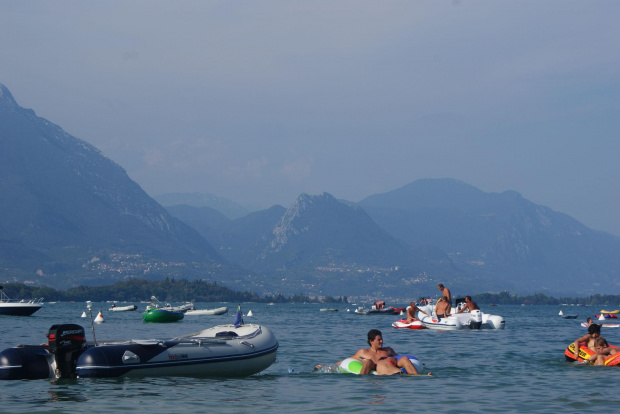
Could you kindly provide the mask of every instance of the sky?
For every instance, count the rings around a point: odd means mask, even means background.
[[[422,178],[456,178],[487,192],[517,191],[530,201],[572,216],[590,228],[620,235],[620,23],[620,1],[531,0],[281,1],[88,1],[4,0],[0,2],[0,81],[9,89],[18,103],[63,128],[67,132],[92,144],[117,163],[150,195],[178,192],[206,192],[250,206],[291,205],[300,193],[329,193],[339,198],[357,202],[370,195],[390,191]]]

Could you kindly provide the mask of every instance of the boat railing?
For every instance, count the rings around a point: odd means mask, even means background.
[[[261,334],[263,329],[259,326],[257,326],[257,329],[253,331],[246,335],[238,335],[229,337],[225,336],[220,337],[206,336],[199,336],[203,331],[193,333],[174,338],[171,340],[200,340],[204,341],[209,340],[225,340],[236,339],[234,340],[243,339],[251,339]]]
[[[1,289],[0,292],[0,303],[19,303],[38,304],[42,304],[44,299],[43,297],[39,298],[29,299],[31,300],[19,299],[10,299]]]

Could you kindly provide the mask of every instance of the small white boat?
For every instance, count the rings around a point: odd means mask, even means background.
[[[334,308],[321,308],[320,311],[323,312],[338,312],[338,309]]]
[[[124,311],[133,311],[137,310],[137,306],[135,305],[120,306],[116,306],[114,303],[109,309],[109,311],[113,311],[117,312]]]
[[[48,344],[42,345],[18,346],[0,351],[0,380],[71,378],[85,378],[162,376],[229,377],[249,376],[265,370],[275,362],[278,342],[271,330],[260,325],[220,325],[183,336],[169,339],[155,339],[86,343],[84,327],[74,324],[52,325],[48,334]]]
[[[16,299],[11,299],[2,291],[3,287],[0,285],[0,315],[23,316],[29,316],[39,310],[43,305],[43,298],[30,300],[29,301]]]
[[[452,316],[439,318],[435,315],[427,316],[423,314],[421,321],[425,327],[429,329],[440,330],[458,330],[463,328],[463,326],[458,318]]]
[[[187,310],[184,315],[190,316],[211,315],[220,315],[227,314],[228,312],[228,308],[226,307],[219,307],[221,308],[209,309]]]
[[[148,305],[147,305],[145,310],[148,311],[152,309],[165,309],[172,312],[180,312],[184,313],[189,310],[194,310],[195,308],[192,302],[188,302],[182,305],[177,306],[173,306],[168,303],[165,304],[165,306],[161,306],[156,296],[151,297],[152,302]]]
[[[619,328],[620,326],[620,324],[601,324],[601,327],[610,328]],[[581,326],[586,328],[589,326],[588,324],[584,322],[585,323],[581,323]]]
[[[451,315],[443,318],[437,318],[433,305],[427,305],[420,308],[431,316],[423,315],[420,318],[420,313],[417,314],[423,324],[429,329],[446,330],[455,330],[464,328],[477,329],[505,329],[505,322],[502,316],[497,315],[487,314],[479,310],[468,312],[457,313],[464,305],[464,299],[456,299],[456,307],[451,308]]]

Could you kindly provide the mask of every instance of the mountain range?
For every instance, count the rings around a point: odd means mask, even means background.
[[[117,274],[125,276],[119,269],[131,269],[135,274],[150,275],[182,275],[178,271],[169,272],[171,268],[192,267],[208,273],[221,260],[211,245],[192,228],[172,216],[129,178],[123,169],[91,145],[68,134],[56,125],[36,115],[33,110],[21,108],[6,87],[0,84],[0,212],[0,266],[3,278],[62,286],[78,283],[109,283]]]
[[[214,281],[239,290],[268,293],[408,298],[436,294],[438,281],[463,294],[507,290],[519,293],[542,293],[576,295],[620,292],[620,237],[590,229],[573,218],[527,200],[514,191],[487,193],[460,181],[449,179],[423,179],[389,192],[369,196],[358,203],[340,200],[327,193],[316,195],[301,194],[289,207],[278,206],[251,212],[219,198],[195,194],[171,194],[150,198],[122,169],[93,146],[64,132],[61,128],[18,105],[7,88],[0,84],[0,265],[2,280],[44,284],[59,288],[85,284],[107,284],[129,278],[161,279],[169,277]]]

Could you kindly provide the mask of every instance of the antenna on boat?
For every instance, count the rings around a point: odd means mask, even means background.
[[[91,301],[87,301],[87,307],[89,311],[91,326],[91,330],[92,328],[94,343],[96,347],[97,345],[96,337],[95,335],[95,331],[92,314],[92,303]]]

